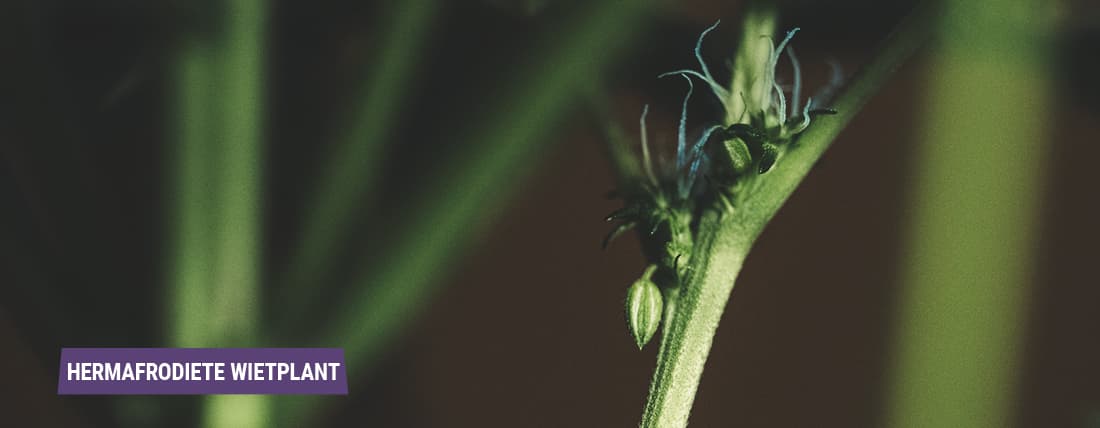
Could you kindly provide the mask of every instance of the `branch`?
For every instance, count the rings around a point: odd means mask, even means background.
[[[781,163],[769,173],[752,178],[733,212],[716,207],[706,210],[701,217],[689,273],[677,304],[676,315],[664,337],[641,425],[645,427],[685,427],[713,338],[736,278],[752,245],[767,224],[843,128],[888,79],[893,72],[929,38],[933,13],[928,4],[918,7],[888,38],[879,52],[845,90],[834,105],[839,114],[818,119],[785,154]]]

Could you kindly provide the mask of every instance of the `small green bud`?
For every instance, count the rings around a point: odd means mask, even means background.
[[[758,173],[763,174],[772,168],[778,157],[779,153],[778,148],[776,145],[770,143],[766,143],[761,146],[761,155],[758,168]]]
[[[635,281],[628,291],[625,305],[628,327],[639,349],[649,342],[658,329],[661,319],[663,307],[663,299],[661,291],[653,281],[652,276],[657,269],[657,265],[650,265],[641,278]]]
[[[735,175],[739,175],[750,168],[752,158],[748,147],[745,142],[738,138],[724,141],[724,146],[729,157],[731,169]]]

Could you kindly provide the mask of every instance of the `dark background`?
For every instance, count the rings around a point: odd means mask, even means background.
[[[0,387],[0,417],[22,426],[105,426],[148,423],[142,409],[157,404],[180,415],[172,425],[193,425],[188,397],[135,398],[119,403],[104,397],[58,398],[53,390],[60,346],[153,346],[162,343],[163,227],[165,194],[167,66],[178,21],[175,2],[4,1],[0,16],[0,172],[2,272],[0,278],[0,364],[6,375]],[[406,426],[633,426],[639,419],[657,348],[634,349],[620,309],[625,289],[644,267],[636,238],[627,235],[603,251],[598,243],[610,226],[601,219],[622,203],[602,196],[615,185],[594,118],[580,102],[551,138],[556,142],[516,191],[501,191],[509,201],[382,363],[344,398],[331,398],[324,419],[333,425]],[[852,122],[763,234],[745,267],[716,338],[692,416],[693,426],[876,426],[879,421],[906,200],[927,63],[921,55],[904,67]],[[1100,427],[1100,288],[1094,268],[1100,236],[1096,159],[1100,159],[1099,15],[1096,7],[1079,1],[1065,5],[1052,61],[1059,97],[1052,111],[1037,111],[1055,123],[1046,150],[1041,232],[1030,309],[1017,422],[1026,427]],[[371,63],[377,4],[334,1],[279,1],[270,24],[264,256],[267,266],[280,266],[297,240],[294,226],[350,87]],[[449,1],[429,39],[427,54],[388,155],[382,201],[398,201],[438,159],[423,154],[448,151],[453,109],[477,108],[510,63],[570,8],[550,2],[532,9],[507,2]],[[653,76],[692,64],[690,48],[699,32],[717,18],[727,19],[704,48],[712,55],[733,50],[739,5],[694,0],[658,8],[620,62],[598,78],[614,100],[617,120],[633,131],[642,104],[676,106],[683,88]],[[780,28],[803,27],[795,41],[811,88],[824,79],[828,58],[855,70],[909,6],[857,0],[834,3],[784,2]],[[384,251],[385,225],[403,214],[380,209],[366,214],[357,235],[371,251]],[[657,108],[650,117],[651,132],[670,140],[677,111]],[[691,108],[702,112],[717,107],[697,99]]]

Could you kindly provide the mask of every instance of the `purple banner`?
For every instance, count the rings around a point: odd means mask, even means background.
[[[58,395],[134,395],[157,394],[191,395],[210,394],[347,394],[347,378],[345,368],[343,350],[338,348],[62,348],[61,353],[58,386]]]

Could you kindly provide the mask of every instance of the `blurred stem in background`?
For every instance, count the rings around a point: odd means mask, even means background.
[[[639,182],[643,172],[643,167],[635,153],[634,147],[638,144],[625,130],[615,117],[610,96],[606,89],[597,86],[595,81],[585,87],[585,98],[588,104],[589,113],[593,118],[593,123],[602,133],[605,143],[602,147],[605,155],[610,161],[616,180],[616,185],[625,188]]]
[[[214,117],[207,104],[213,99],[215,90],[212,86],[216,72],[211,49],[198,37],[189,35],[181,43],[177,66],[178,94],[175,131],[178,140],[177,149],[169,154],[169,162],[173,163],[175,178],[168,181],[171,188],[168,193],[174,197],[171,224],[174,233],[169,253],[171,296],[167,300],[173,319],[169,326],[168,337],[173,346],[198,347],[208,342],[207,316],[210,282],[209,274],[213,255],[208,247],[212,236],[210,205],[207,193],[214,184],[211,175],[212,166],[207,163],[216,149],[212,138]]]
[[[435,0],[409,0],[389,3],[391,10],[381,19],[376,38],[381,43],[376,60],[371,61],[369,75],[349,113],[338,125],[344,126],[327,160],[305,212],[305,221],[300,238],[300,245],[291,256],[285,279],[278,287],[276,303],[285,317],[299,320],[310,307],[298,303],[309,301],[306,297],[318,294],[317,285],[331,267],[334,252],[340,249],[347,230],[352,229],[357,214],[362,213],[371,202],[381,171],[384,143],[402,109],[406,91],[416,74],[415,65],[420,56],[436,15],[443,6]]]
[[[370,263],[353,280],[352,294],[344,298],[325,298],[325,303],[332,304],[333,318],[321,330],[316,345],[344,347],[350,377],[363,376],[434,291],[445,269],[454,262],[459,251],[483,230],[491,215],[514,189],[514,185],[537,164],[548,134],[589,80],[597,79],[603,66],[613,60],[645,15],[647,2],[624,2],[604,0],[582,7],[580,15],[565,28],[557,28],[541,40],[510,81],[503,83],[488,122],[472,128],[472,133],[460,135],[461,146],[466,147],[457,158],[451,160],[412,198],[409,206],[400,209],[410,217],[401,227],[399,241],[376,262]],[[317,397],[297,397],[279,402],[280,421],[288,426],[298,426],[315,411]],[[286,320],[292,325],[313,325],[303,320]],[[318,299],[296,303],[318,303]]]
[[[175,125],[178,139],[175,187],[175,235],[171,258],[171,317],[169,337],[174,347],[245,347],[258,345],[261,298],[259,294],[260,259],[263,103],[265,47],[264,40],[267,10],[264,0],[233,0],[195,5],[198,20],[182,38],[178,58],[178,105]],[[206,397],[202,423],[209,427],[267,426],[266,396],[218,395]]]
[[[939,46],[933,60],[925,122],[924,145],[920,146],[908,227],[909,240],[893,354],[893,380],[887,417],[889,427],[1000,427],[1011,426],[1028,297],[1035,259],[1035,229],[1049,107],[1043,57],[1048,39],[1046,17],[1050,17],[1050,2],[1031,0],[1001,0],[990,2],[954,0],[946,2],[944,18],[939,27]]]

